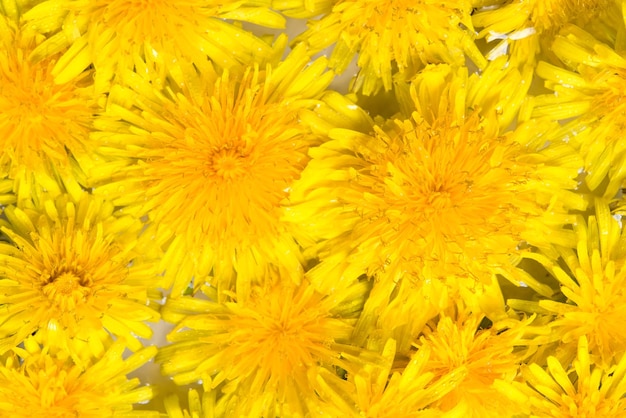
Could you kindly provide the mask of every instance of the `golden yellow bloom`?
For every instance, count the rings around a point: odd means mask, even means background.
[[[515,108],[516,104],[492,96],[494,77],[468,78],[464,70],[452,71],[442,77],[438,68],[422,72],[411,87],[410,110],[394,118],[374,122],[366,132],[347,129],[329,129],[330,140],[310,151],[312,159],[293,189],[289,220],[302,225],[321,241],[319,255],[322,262],[308,273],[311,281],[322,289],[332,289],[342,281],[348,282],[363,274],[394,282],[403,277],[418,281],[445,278],[451,285],[476,286],[476,279],[489,284],[492,273],[506,271],[522,239],[544,247],[555,241],[572,243],[574,234],[561,228],[568,220],[565,207],[584,208],[584,201],[569,191],[577,186],[576,177],[581,163],[574,150],[551,135],[556,126],[544,121],[533,121],[521,125],[513,132],[505,132],[498,117],[499,109]],[[549,230],[544,226],[547,218],[551,222]]]
[[[485,38],[492,47],[486,55],[489,59],[505,54],[509,54],[513,60],[532,65],[536,64],[536,56],[542,51],[548,51],[555,34],[563,27],[570,23],[584,24],[602,17],[603,21],[607,21],[606,17],[612,15],[621,15],[621,11],[616,6],[617,2],[609,0],[504,0],[489,4],[484,7],[478,7],[472,15],[472,21],[475,27],[482,29],[478,35],[479,38]]]
[[[472,15],[472,21],[476,27],[485,28],[483,32],[492,32],[498,34],[508,34],[528,28],[532,28],[536,33],[543,33],[549,31],[557,31],[566,24],[575,22],[582,24],[600,15],[616,3],[609,0],[501,0],[498,5],[480,8]]]
[[[352,86],[354,90],[360,90],[367,95],[374,93],[382,87],[386,90],[391,90],[394,72],[400,72],[405,79],[409,79],[426,64],[444,62],[464,65],[466,55],[479,67],[483,68],[486,62],[473,41],[474,37],[470,15],[472,8],[471,1],[459,0],[437,3],[431,1],[385,0],[341,0],[336,2],[331,11],[319,20],[310,22],[310,28],[295,39],[307,41],[316,52],[334,44],[330,62],[331,67],[342,73],[358,53],[357,63],[360,71]]]
[[[570,120],[565,127],[571,141],[581,147],[581,153],[585,159],[585,182],[590,189],[609,198],[614,197],[626,175],[626,161],[624,157],[625,148],[622,139],[626,131],[626,107],[624,103],[626,82],[626,58],[616,51],[621,46],[604,43],[578,27],[570,25],[563,29],[555,39],[552,46],[553,53],[566,65],[561,67],[545,62],[540,62],[537,68],[537,74],[544,79],[547,87],[554,90],[555,94],[541,96],[535,99],[534,115],[550,117],[556,120]],[[608,174],[609,181],[605,182]]]
[[[425,347],[416,352],[404,367],[399,367],[395,361],[396,355],[396,345],[394,340],[388,340],[382,350],[381,359],[376,362],[366,364],[355,375],[349,374],[345,381],[333,382],[333,375],[327,370],[321,371],[318,380],[320,396],[326,401],[325,412],[330,416],[352,418],[362,417],[371,418],[434,418],[443,416],[444,412],[438,408],[430,406],[457,384],[458,376],[450,375],[436,381],[434,373],[427,371],[428,360],[431,354],[430,347]]]
[[[231,24],[227,20],[242,21],[277,28],[284,27],[284,18],[269,8],[271,1],[215,1],[185,0],[181,1],[163,0],[46,0],[36,5],[22,16],[29,27],[51,35],[37,50],[35,56],[46,56],[50,50],[56,51],[69,47],[55,67],[55,74],[59,82],[73,78],[92,62],[98,71],[97,76],[107,82],[117,70],[131,69],[138,65],[158,82],[163,83],[166,67],[176,67],[178,62],[190,62],[203,69],[208,65],[207,57],[220,66],[228,68],[239,64],[252,62],[257,58],[265,58],[273,53],[270,45],[238,26]]]
[[[201,380],[206,390],[218,389],[227,399],[224,407],[233,416],[304,416],[315,409],[319,402],[314,387],[318,367],[334,370],[338,367],[351,374],[357,367],[351,360],[361,349],[347,345],[368,287],[367,281],[327,296],[318,293],[305,280],[299,285],[293,285],[293,278],[269,279],[263,287],[254,287],[250,298],[245,301],[232,300],[220,303],[184,297],[168,300],[164,310],[176,313],[189,313],[167,337],[174,343],[162,348],[157,358],[165,374],[172,375],[177,384],[186,384]]]
[[[161,262],[161,269],[165,271],[168,286],[174,284],[173,294],[181,294],[194,277],[197,284],[207,280],[219,288],[229,289],[233,286],[236,271],[240,292],[254,277],[262,277],[270,265],[283,266],[288,271],[301,268],[302,256],[293,236],[298,231],[281,220],[291,185],[308,161],[307,149],[321,141],[302,121],[332,77],[325,69],[325,61],[321,59],[310,65],[306,51],[300,47],[295,50],[279,65],[262,70],[250,68],[240,77],[225,72],[221,77],[209,72],[202,79],[206,84],[178,92],[168,89],[164,95],[131,73],[127,81],[129,86],[113,89],[108,113],[95,123],[100,131],[93,136],[101,145],[101,154],[106,157],[92,174],[94,194],[112,199],[118,205],[139,216],[148,215],[152,225],[145,235],[152,235],[167,251]]]
[[[426,283],[402,279],[396,283],[389,281],[377,281],[373,283],[372,287],[355,327],[352,337],[352,343],[373,349],[382,350],[378,345],[383,344],[390,339],[394,340],[395,349],[399,355],[408,356],[413,350],[412,344],[421,333],[427,322],[438,315],[452,300],[445,285],[438,281]]]
[[[0,176],[21,177],[20,183],[35,183],[52,194],[60,194],[62,190],[56,183],[56,177],[60,177],[72,194],[81,189],[72,178],[78,163],[88,164],[86,158],[93,151],[88,138],[93,114],[97,111],[97,97],[93,89],[93,71],[81,71],[61,83],[55,81],[54,67],[61,54],[55,53],[40,61],[32,60],[31,54],[41,43],[41,36],[28,29],[21,29],[0,15],[0,149]],[[28,198],[29,193],[23,184],[16,191],[21,195],[20,199]]]
[[[621,325],[626,319],[626,306],[623,302],[626,295],[626,252],[624,246],[624,235],[620,221],[611,217],[607,202],[597,198],[595,215],[589,217],[587,221],[581,217],[574,227],[579,240],[574,249],[570,248],[558,247],[559,259],[535,253],[532,258],[545,266],[547,270],[560,287],[560,293],[553,298],[534,302],[518,300],[508,301],[512,307],[555,317],[547,326],[552,330],[548,335],[536,338],[536,342],[544,344],[554,341],[558,341],[565,360],[567,360],[567,351],[573,353],[580,337],[585,336],[588,342],[591,358],[598,366],[607,367],[626,352],[626,332]]]
[[[159,412],[141,411],[133,411],[133,404],[148,401],[152,396],[154,391],[148,386],[139,386],[140,382],[137,378],[128,379],[127,374],[138,368],[156,354],[156,347],[148,347],[123,360],[124,345],[118,342],[108,349],[102,358],[83,368],[73,363],[71,359],[50,354],[45,348],[42,350],[32,344],[26,344],[28,350],[18,350],[25,357],[10,356],[0,367],[0,416],[16,418],[58,418],[75,417],[104,418],[117,417],[140,418],[159,418]]]
[[[131,217],[114,215],[112,205],[84,195],[80,201],[75,203],[65,197],[42,202],[40,207],[30,208],[7,207],[1,229],[5,239],[0,245],[0,352],[13,348],[33,333],[43,334],[44,343],[75,353],[75,361],[79,361],[78,357],[91,354],[102,355],[103,342],[111,335],[124,342],[134,351],[142,347],[137,337],[150,338],[152,331],[144,321],[157,321],[160,314],[149,304],[148,289],[159,285],[152,263],[145,262],[151,255],[137,246],[137,235],[143,225]],[[89,354],[77,349],[84,342],[88,343]]]
[[[501,385],[503,392],[518,402],[519,408],[532,418],[547,417],[555,418],[596,417],[616,418],[623,417],[626,410],[626,356],[622,356],[618,363],[608,370],[598,366],[589,355],[589,348],[587,338],[581,335],[577,344],[577,355],[572,366],[569,362],[563,364],[555,357],[549,357],[545,368],[535,363],[522,367],[523,383],[515,382]]]
[[[465,417],[497,417],[510,416],[513,403],[508,399],[500,395],[494,385],[495,380],[512,381],[517,374],[519,364],[523,358],[521,354],[515,351],[515,345],[521,345],[524,328],[527,324],[523,322],[509,321],[486,328],[481,327],[484,315],[471,313],[460,308],[456,313],[441,315],[436,324],[426,328],[424,334],[417,343],[418,353],[424,349],[429,349],[430,356],[424,370],[433,374],[438,380],[447,376],[455,378],[449,382],[446,393],[433,405],[439,407],[442,411],[456,414]]]

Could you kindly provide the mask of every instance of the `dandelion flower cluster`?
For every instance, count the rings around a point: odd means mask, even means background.
[[[625,85],[626,69],[626,22],[621,1],[595,0],[418,0],[239,0],[235,1],[161,0],[17,0],[0,4],[0,417],[259,418],[626,417],[626,332],[626,243],[622,218],[626,211]]]
[[[125,416],[134,418],[145,417],[157,418],[159,414],[132,410],[132,404],[147,401],[152,395],[152,389],[147,386],[140,386],[137,378],[128,379],[126,375],[148,361],[157,352],[155,347],[146,348],[126,359],[122,358],[123,344],[117,343],[111,346],[98,361],[92,362],[86,367],[80,367],[68,358],[41,348],[33,341],[28,341],[25,345],[22,361],[14,354],[8,357],[0,367],[0,393],[2,397],[0,404],[0,415],[22,418],[31,417],[67,417],[71,416],[90,417],[99,417]]]

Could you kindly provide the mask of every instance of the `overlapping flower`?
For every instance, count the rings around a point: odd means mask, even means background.
[[[626,241],[622,224],[626,178],[625,116],[626,32],[622,1],[469,1],[277,0],[216,2],[153,0],[14,0],[0,5],[0,417],[457,417],[526,417],[625,416],[626,354]]]

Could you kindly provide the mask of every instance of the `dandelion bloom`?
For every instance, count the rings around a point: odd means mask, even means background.
[[[592,416],[615,418],[623,417],[626,406],[626,356],[619,357],[611,368],[605,369],[595,363],[589,353],[589,348],[587,337],[581,336],[577,342],[577,352],[573,363],[564,363],[554,356],[548,357],[546,367],[535,363],[522,366],[523,383],[519,382],[502,383],[501,387],[503,394],[518,402],[518,411],[534,417],[548,417],[562,418]]]
[[[93,173],[91,180],[96,195],[104,197],[138,216],[147,215],[151,223],[148,234],[167,250],[161,262],[169,286],[173,283],[173,295],[181,294],[193,279],[200,284],[207,280],[220,288],[233,288],[237,271],[238,291],[243,291],[255,277],[261,277],[270,266],[284,266],[286,270],[301,269],[302,255],[293,237],[298,228],[281,221],[291,186],[308,161],[307,150],[321,141],[302,120],[314,114],[308,110],[316,105],[316,99],[327,86],[332,76],[325,71],[325,61],[321,59],[309,65],[309,57],[303,47],[295,49],[282,63],[263,69],[250,67],[240,76],[225,72],[220,77],[214,73],[203,74],[200,87],[175,92],[174,87],[162,93],[135,74],[130,74],[127,87],[113,89],[107,112],[95,123],[99,131],[93,135],[99,143],[103,161]]]
[[[620,44],[603,42],[577,26],[569,25],[561,31],[552,44],[552,50],[561,62],[557,65],[546,61],[539,62],[536,73],[545,80],[545,85],[555,93],[536,97],[533,114],[537,116],[544,116],[563,121],[570,141],[579,147],[585,160],[585,183],[592,190],[611,199],[616,195],[626,175],[626,163],[623,137],[626,130],[626,106],[624,102],[624,88],[626,84],[626,59],[620,51]],[[604,182],[608,175],[608,183]]]
[[[582,25],[596,18],[602,17],[606,18],[611,13],[621,13],[615,3],[609,0],[502,0],[482,7],[478,7],[472,15],[472,21],[476,28],[481,29],[478,38],[486,38],[488,42],[498,41],[486,56],[490,58],[502,54],[508,54],[526,62],[535,62],[535,57],[542,49],[546,51],[550,48],[549,44],[559,30],[570,23],[574,23]]]
[[[133,404],[146,402],[154,395],[150,386],[141,386],[138,378],[127,379],[127,375],[151,359],[157,351],[156,347],[148,347],[123,360],[124,345],[119,342],[111,346],[101,358],[93,361],[85,368],[78,366],[69,358],[54,354],[29,342],[24,350],[18,350],[22,358],[15,355],[8,356],[0,367],[0,416],[17,418],[46,417],[56,418],[73,417],[107,418],[121,416],[132,418],[159,418],[159,412],[141,411],[133,411]]]
[[[537,302],[517,299],[508,302],[514,308],[551,316],[548,326],[551,331],[548,335],[536,338],[537,343],[547,344],[557,342],[564,358],[567,359],[567,352],[574,353],[580,337],[585,336],[592,360],[600,366],[607,367],[626,353],[626,333],[621,325],[626,319],[626,307],[623,302],[625,297],[626,273],[623,231],[619,221],[610,216],[608,202],[596,198],[595,213],[586,220],[580,216],[574,227],[578,240],[574,248],[558,247],[558,257],[552,257],[539,253],[527,255],[545,267],[549,275],[559,288],[554,297],[547,299],[543,298]]]
[[[319,394],[326,402],[324,411],[330,416],[380,418],[433,418],[443,416],[443,411],[432,405],[456,384],[457,376],[446,376],[437,381],[434,373],[427,371],[428,360],[431,354],[430,347],[425,347],[416,352],[405,365],[400,366],[397,357],[395,340],[390,339],[385,344],[379,361],[366,364],[356,374],[349,374],[341,384],[328,384],[325,379],[334,377],[327,370],[322,371],[318,379],[320,383]]]
[[[114,336],[136,351],[142,346],[137,337],[150,338],[153,332],[144,321],[157,321],[160,315],[149,303],[148,289],[156,285],[156,276],[152,263],[144,262],[150,255],[139,248],[136,238],[142,224],[128,216],[115,216],[111,203],[104,203],[85,194],[79,202],[73,202],[65,196],[41,202],[41,206],[29,208],[7,207],[4,212],[6,217],[1,226],[3,241],[0,246],[2,262],[0,268],[0,306],[0,351],[4,352],[19,344],[32,333],[44,334],[46,343],[69,352],[81,353],[75,346],[87,341],[90,352],[95,355],[101,354],[108,335]]]
[[[522,339],[527,322],[508,320],[483,327],[484,315],[470,312],[460,305],[456,310],[445,312],[425,330],[423,335],[416,344],[418,352],[428,347],[431,354],[424,368],[425,372],[432,373],[438,380],[448,376],[450,380],[445,394],[432,405],[446,412],[453,411],[461,416],[471,417],[498,416],[507,416],[514,404],[508,399],[500,395],[493,383],[497,380],[510,382],[516,377],[519,365],[523,358],[524,351],[516,350],[516,346],[522,345]]]
[[[58,82],[54,68],[60,57],[58,52],[40,60],[32,58],[33,51],[41,45],[41,37],[30,29],[20,28],[8,18],[0,16],[0,143],[2,151],[0,155],[0,176],[8,176],[13,179],[19,179],[16,191],[22,200],[28,198],[30,187],[38,186],[51,194],[60,194],[64,187],[76,194],[80,189],[73,175],[81,175],[74,169],[83,164],[88,164],[92,149],[88,138],[93,115],[97,110],[97,95],[93,89],[92,71],[82,71],[62,82]],[[61,179],[63,186],[56,184],[57,178]]]
[[[516,114],[515,97],[497,98],[494,83],[501,83],[500,92],[507,90],[507,83],[520,84],[519,76],[503,67],[499,76],[492,72],[468,79],[464,71],[438,66],[421,73],[412,86],[408,100],[401,105],[407,111],[389,119],[377,119],[366,130],[330,129],[328,141],[310,151],[312,159],[293,189],[288,215],[318,238],[320,263],[308,273],[313,284],[323,289],[332,289],[363,274],[392,281],[405,277],[417,281],[443,278],[451,284],[473,287],[479,282],[490,283],[492,274],[506,272],[523,239],[547,247],[553,241],[573,242],[571,231],[563,230],[568,207],[584,208],[584,201],[571,191],[577,187],[576,177],[581,163],[573,148],[550,136],[555,126],[545,121],[534,121],[520,125],[515,131],[508,131],[506,122]],[[545,228],[546,219],[554,226]]]
[[[352,374],[358,367],[351,361],[362,349],[347,344],[368,286],[365,281],[329,297],[316,292],[306,280],[297,286],[290,277],[277,278],[266,278],[265,285],[253,287],[251,297],[244,301],[233,299],[221,303],[183,297],[169,300],[164,309],[175,314],[183,314],[183,318],[168,336],[172,344],[161,349],[157,358],[165,375],[173,375],[174,383],[187,384],[201,380],[206,390],[217,390],[219,395],[225,397],[224,406],[234,416],[305,416],[309,412],[317,410],[318,399],[315,389],[315,377],[320,367],[335,371],[338,367]]]
[[[306,41],[316,51],[334,45],[329,64],[338,72],[343,72],[356,54],[359,73],[353,85],[353,90],[360,90],[368,96],[383,87],[386,91],[391,89],[394,72],[400,72],[407,80],[426,64],[444,62],[458,64],[464,64],[466,55],[482,68],[486,62],[474,43],[471,19],[472,3],[466,0],[457,0],[440,3],[424,1],[389,0],[385,1],[369,0],[340,0],[335,3],[331,11],[320,18],[309,23],[309,29],[297,37],[296,41]]]
[[[116,72],[134,68],[149,73],[155,82],[163,82],[168,67],[176,67],[178,62],[189,62],[199,67],[209,66],[207,57],[220,66],[228,68],[260,58],[267,58],[273,51],[270,45],[239,26],[228,22],[233,20],[258,24],[274,28],[284,27],[285,21],[281,15],[269,8],[270,2],[228,1],[224,2],[191,0],[178,1],[164,0],[151,1],[135,0],[47,0],[38,3],[22,15],[29,27],[47,35],[47,40],[35,51],[35,56],[46,56],[49,52],[67,49],[55,67],[57,78],[64,81],[72,78],[92,63],[98,71],[97,77],[106,83]]]

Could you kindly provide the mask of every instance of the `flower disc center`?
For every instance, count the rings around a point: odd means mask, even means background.
[[[232,180],[244,176],[248,171],[250,164],[246,154],[243,150],[238,147],[233,147],[227,146],[214,153],[210,158],[209,168],[210,167],[211,174],[226,180]]]
[[[42,289],[44,294],[53,302],[63,310],[73,310],[78,303],[85,302],[92,290],[89,286],[92,282],[83,275],[73,270],[67,270],[51,276],[45,283]]]
[[[54,285],[56,292],[66,295],[70,295],[74,291],[84,286],[82,277],[78,276],[71,272],[66,272],[61,274],[52,280],[47,286]]]

